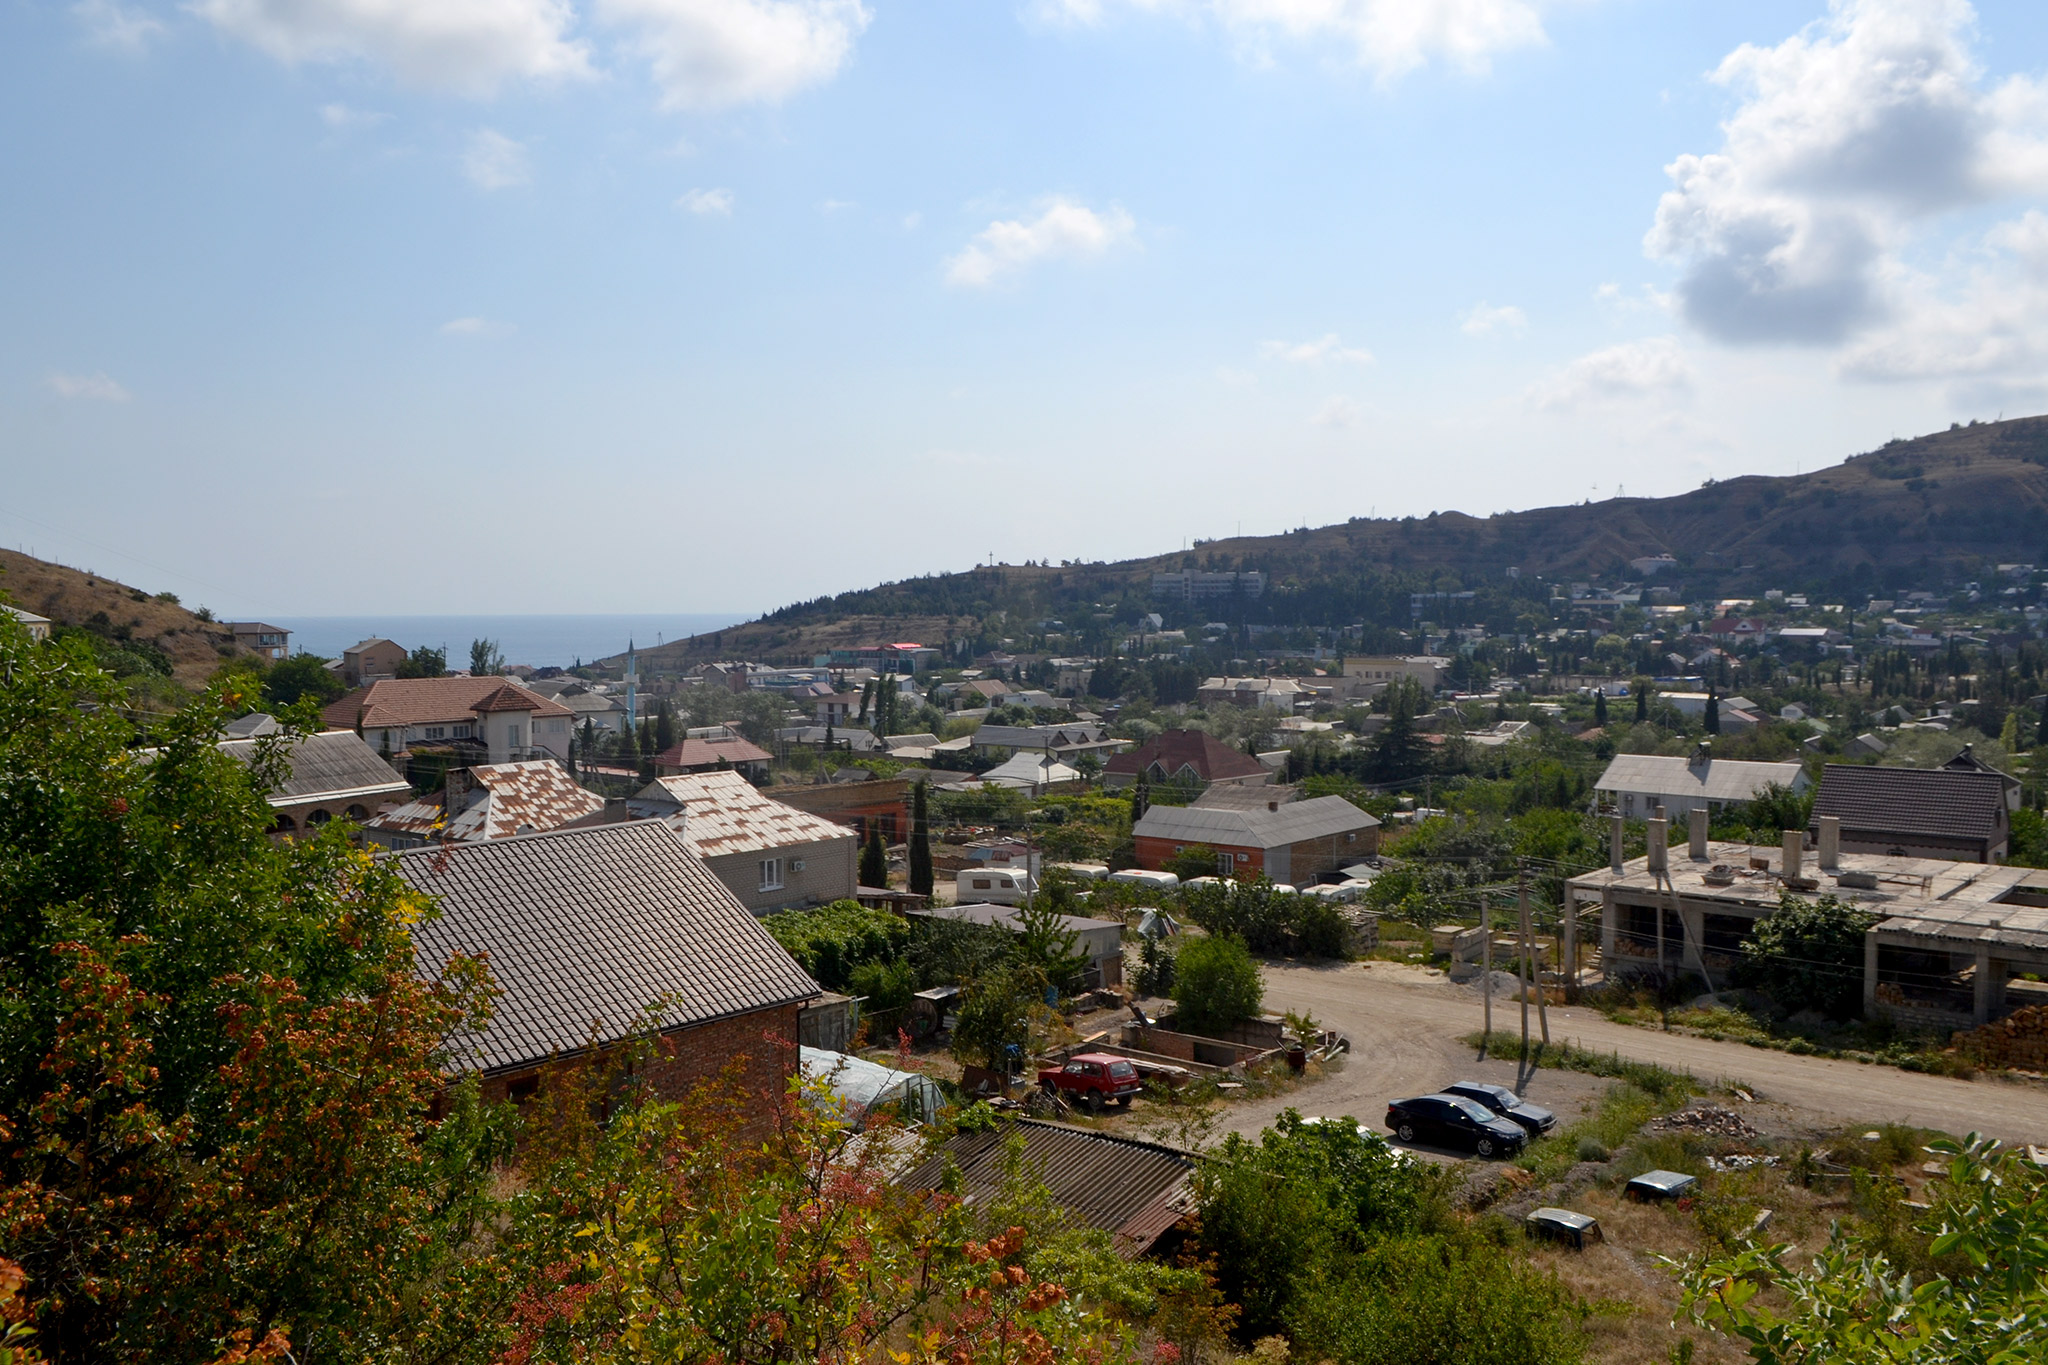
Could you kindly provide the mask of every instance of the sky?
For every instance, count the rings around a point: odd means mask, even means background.
[[[0,542],[240,616],[413,612],[754,612],[825,593],[994,561],[1126,558],[1359,516],[1492,511],[1692,489],[1708,478],[1797,472],[1954,422],[2048,411],[2048,6],[2029,0],[685,0],[0,0]]]

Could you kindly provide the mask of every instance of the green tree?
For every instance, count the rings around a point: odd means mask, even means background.
[[[309,697],[316,705],[325,705],[339,699],[347,689],[339,676],[327,667],[327,661],[314,654],[302,652],[274,664],[263,676],[262,683],[265,703],[271,708],[284,708]]]
[[[394,670],[395,677],[406,679],[435,678],[446,676],[447,672],[445,650],[432,648],[423,645],[412,650],[408,656],[397,664]]]
[[[1594,709],[1594,719],[1595,725],[1605,727],[1608,723],[1608,708],[1606,696],[1604,690],[1599,690],[1595,692]]]
[[[486,638],[472,639],[470,647],[470,663],[469,672],[474,676],[490,676],[504,674],[505,660],[497,641]]]
[[[677,735],[674,715],[669,698],[663,698],[659,704],[655,722],[654,741],[657,753],[665,753],[677,743]]]
[[[1635,721],[1639,724],[1648,722],[1649,716],[1649,707],[1653,686],[1648,678],[1640,676],[1633,680],[1632,688],[1635,698]]]
[[[1012,1074],[1029,1050],[1032,1014],[1044,1010],[1045,978],[1035,968],[1013,962],[986,971],[965,986],[956,1015],[952,1045],[953,1054],[964,1062],[981,1065],[1005,1075]]]
[[[1057,896],[1041,892],[1019,909],[1015,955],[1018,961],[1037,972],[1063,996],[1071,996],[1079,990],[1090,965],[1089,957],[1079,948],[1079,934],[1069,926],[1064,908]]]
[[[1260,966],[1240,940],[1230,935],[1192,937],[1178,950],[1173,994],[1180,1028],[1198,1033],[1217,1035],[1258,1014],[1263,998],[1263,978]]]
[[[870,819],[860,860],[859,873],[861,885],[879,889],[888,888],[888,861],[879,821]]]
[[[921,780],[914,784],[912,792],[912,831],[908,857],[908,889],[916,895],[931,896],[934,888],[934,872],[930,846],[928,820],[928,787],[926,781]]]
[[[1151,796],[1149,778],[1148,774],[1141,771],[1138,775],[1132,790],[1131,811],[1133,824],[1142,819],[1149,809]]]
[[[1743,944],[1744,954],[1735,973],[1739,982],[1761,991],[1788,1009],[1813,1008],[1833,1018],[1850,1018],[1861,1012],[1866,931],[1878,921],[1876,916],[1829,894],[1810,901],[1782,892],[1778,910],[1757,921]]]
[[[1703,728],[1707,734],[1720,734],[1719,700],[1716,693],[1710,689],[1705,705],[1703,719]]]
[[[1164,870],[1173,874],[1185,883],[1201,877],[1218,875],[1218,861],[1216,849],[1206,844],[1187,845],[1165,861]]]

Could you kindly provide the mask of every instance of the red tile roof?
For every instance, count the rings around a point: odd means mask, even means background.
[[[766,762],[772,759],[771,754],[742,738],[720,740],[693,737],[687,738],[659,754],[656,759],[657,767],[688,768],[714,768],[722,761],[735,765],[752,762]]]
[[[492,709],[529,711],[540,717],[567,717],[572,714],[566,707],[493,676],[457,676],[428,679],[382,679],[359,688],[323,709],[324,722],[332,729],[385,728],[468,721],[486,709],[483,703],[492,702]],[[507,694],[504,701],[518,705],[497,704],[498,694]]]
[[[535,694],[509,684],[503,684],[469,709],[481,713],[538,711],[543,699]]]
[[[1259,761],[1222,743],[1205,732],[1186,730],[1169,730],[1135,750],[1114,755],[1105,762],[1106,773],[1135,775],[1150,770],[1155,763],[1168,778],[1190,766],[1202,782],[1260,775],[1267,771]]]

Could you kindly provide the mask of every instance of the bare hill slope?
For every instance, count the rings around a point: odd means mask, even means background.
[[[204,621],[171,598],[159,597],[109,578],[0,549],[0,590],[17,606],[65,625],[89,628],[118,641],[134,640],[155,647],[169,660],[174,680],[187,687],[200,687],[226,656],[239,652],[231,632],[223,625]]]

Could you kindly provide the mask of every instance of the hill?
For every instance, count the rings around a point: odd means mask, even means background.
[[[641,656],[658,671],[716,658],[801,659],[835,646],[910,638],[929,644],[987,638],[991,617],[1022,632],[1037,618],[1098,611],[1128,621],[1149,598],[1151,574],[1171,570],[1262,570],[1273,587],[1260,602],[1204,607],[1219,616],[1273,624],[1408,623],[1410,593],[1496,586],[1512,567],[1526,578],[1619,580],[1631,577],[1630,559],[1671,554],[1687,593],[1695,597],[1783,588],[1851,597],[1961,581],[1999,562],[2048,562],[2048,416],[1960,426],[1851,457],[1840,464],[1791,477],[1745,476],[1666,498],[1620,498],[1478,517],[1452,511],[1398,519],[1361,519],[1277,535],[1198,542],[1190,551],[1115,563],[997,566],[892,583],[786,607],[755,622],[671,643]]]
[[[0,549],[0,592],[14,605],[51,619],[54,623],[89,630],[107,646],[103,654],[119,649],[135,655],[139,670],[163,673],[187,688],[199,688],[227,656],[240,652],[228,628],[205,620],[179,605],[174,595],[155,595],[109,578]]]

